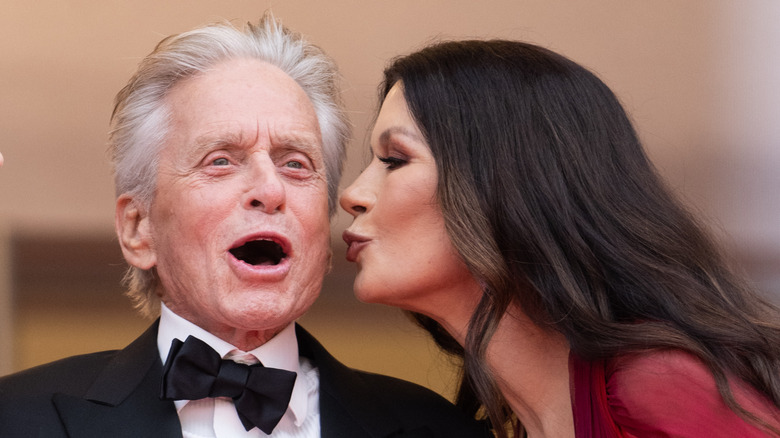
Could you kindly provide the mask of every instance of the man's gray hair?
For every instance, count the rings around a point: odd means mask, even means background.
[[[345,156],[345,149],[351,130],[341,98],[339,85],[340,77],[334,62],[319,48],[283,26],[270,14],[266,13],[256,26],[248,22],[242,30],[228,23],[216,23],[163,39],[149,55],[141,61],[136,72],[116,97],[109,137],[109,147],[114,173],[116,195],[131,194],[148,209],[155,195],[159,155],[168,133],[170,111],[165,102],[166,95],[180,81],[210,69],[224,61],[243,58],[257,59],[278,67],[300,85],[312,103],[320,126],[329,200],[329,211],[332,216],[337,208],[337,193]],[[125,278],[128,294],[142,313],[152,316],[158,312],[159,298],[156,293],[158,281],[154,268],[147,270],[130,267]]]

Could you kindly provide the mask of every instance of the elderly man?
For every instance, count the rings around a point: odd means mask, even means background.
[[[348,369],[331,357],[315,339],[294,323],[317,298],[329,261],[329,214],[333,212],[348,128],[338,97],[337,74],[331,61],[318,49],[267,17],[242,31],[221,23],[164,39],[117,96],[110,138],[117,185],[116,228],[122,251],[131,268],[128,276],[130,294],[145,312],[160,313],[160,319],[126,349],[69,358],[0,379],[0,436],[39,437],[312,437],[483,436],[486,431],[439,396],[407,382]]]

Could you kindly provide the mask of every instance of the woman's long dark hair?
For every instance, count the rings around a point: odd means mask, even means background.
[[[759,424],[766,425],[736,402],[726,380],[729,373],[745,380],[780,408],[780,310],[749,289],[729,268],[705,229],[674,199],[651,165],[623,108],[609,88],[592,73],[564,57],[540,47],[519,42],[495,40],[440,43],[398,59],[387,68],[380,92],[382,98],[399,81],[411,112],[429,145],[439,170],[437,195],[451,240],[485,291],[473,317],[463,349],[434,321],[422,315],[414,316],[446,350],[464,356],[464,375],[457,402],[474,413],[481,406],[501,434],[510,414],[484,362],[487,343],[510,304],[518,304],[537,325],[564,334],[573,352],[586,359],[607,358],[626,353],[665,348],[682,349],[699,357],[711,370],[723,399],[736,413]]]

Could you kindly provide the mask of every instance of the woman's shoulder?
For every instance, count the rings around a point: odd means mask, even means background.
[[[637,436],[648,436],[651,432],[666,433],[677,436],[765,436],[753,425],[748,423],[728,407],[720,395],[714,378],[706,364],[696,356],[681,350],[668,349],[622,356],[611,360],[606,365],[606,387],[609,406],[614,419],[622,427],[636,432]],[[739,379],[731,378],[729,382],[737,401],[745,408],[774,425],[780,424],[780,414],[775,406],[759,393]]]
[[[717,391],[714,379],[704,362],[694,355],[681,350],[671,349],[666,349],[623,355],[607,361],[606,368],[607,381],[619,386],[622,392],[637,390],[643,391],[659,389],[660,383],[671,384],[682,382],[698,384],[708,391],[713,390]]]

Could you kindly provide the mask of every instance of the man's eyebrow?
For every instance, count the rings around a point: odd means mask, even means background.
[[[196,138],[194,142],[194,151],[197,153],[204,153],[215,148],[229,146],[238,146],[243,143],[244,139],[241,133],[226,132],[224,133],[210,133],[204,134]]]
[[[288,132],[278,135],[274,135],[272,138],[272,143],[278,147],[289,149],[298,149],[302,151],[312,153],[321,151],[322,147],[321,142],[317,136],[310,133],[304,132],[299,133],[293,132]]]
[[[227,132],[209,133],[203,134],[195,139],[193,151],[199,155],[204,154],[213,149],[226,148],[239,148],[251,146],[256,142],[256,138],[252,137],[247,138],[242,132],[238,132],[226,131]],[[305,132],[298,133],[292,132],[287,132],[278,135],[272,134],[271,141],[273,146],[284,149],[295,149],[309,153],[319,153],[321,150],[321,143],[318,136]]]
[[[391,138],[395,135],[399,135],[407,137],[419,142],[424,142],[424,139],[420,135],[420,134],[412,130],[407,127],[401,126],[392,126],[384,130],[380,135],[379,140],[381,144],[386,144],[390,142]]]

